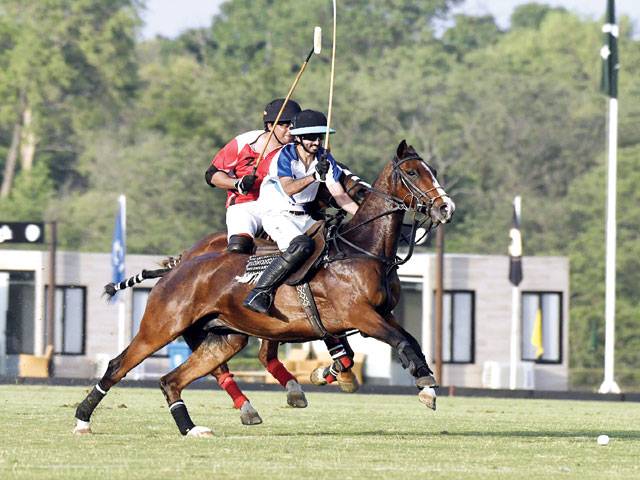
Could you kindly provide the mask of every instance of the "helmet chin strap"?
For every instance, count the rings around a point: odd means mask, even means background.
[[[304,144],[301,140],[300,141],[298,136],[294,137],[294,142],[296,145],[300,145],[304,151],[311,155],[315,155],[315,153],[307,149]]]
[[[275,138],[278,143],[282,146],[286,145],[286,144],[282,142],[278,136],[275,131],[275,125],[273,124],[271,124],[272,126],[270,131],[268,127],[265,127],[265,132],[268,132],[273,131],[272,137]]]

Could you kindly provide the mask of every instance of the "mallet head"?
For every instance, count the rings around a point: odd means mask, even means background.
[[[321,44],[322,30],[320,26],[316,26],[314,29],[314,54],[316,54],[317,55],[321,53],[321,49],[322,45]]]

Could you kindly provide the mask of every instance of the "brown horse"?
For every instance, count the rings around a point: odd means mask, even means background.
[[[227,249],[227,235],[223,233],[214,233],[208,235],[177,257],[171,257],[161,263],[164,268],[153,270],[145,270],[118,283],[110,283],[105,286],[104,294],[111,298],[120,290],[131,287],[148,279],[163,277],[169,274],[179,263],[207,253],[221,253]],[[287,404],[292,407],[305,408],[308,404],[305,394],[296,377],[291,374],[278,358],[278,350],[280,342],[266,339],[261,341],[257,358],[264,367],[281,385],[287,391]],[[256,425],[262,423],[261,417],[235,382],[227,364],[223,363],[211,372],[220,387],[228,393],[232,400],[235,408],[239,409],[241,422],[245,425]],[[341,181],[346,192],[359,204],[363,201],[366,192],[370,186],[343,166],[343,175]],[[352,393],[358,390],[358,382],[350,367],[341,366],[342,370],[334,377],[342,391]],[[192,326],[181,335],[192,350],[197,348],[206,335],[199,326]],[[326,188],[320,190],[317,211],[333,205],[331,196]],[[317,385],[325,385],[326,381],[324,373],[330,366],[316,369],[311,381]],[[329,340],[327,347],[342,348],[348,352],[352,352],[345,339],[338,342]],[[262,240],[256,240],[259,244]]]
[[[318,270],[310,283],[325,328],[330,334],[337,335],[354,329],[388,344],[396,350],[402,363],[416,380],[420,401],[435,410],[435,380],[417,341],[397,323],[392,313],[400,295],[400,284],[396,271],[399,262],[396,256],[403,217],[407,211],[428,215],[434,224],[449,222],[455,208],[454,204],[437,181],[433,170],[403,141],[399,146],[393,161],[387,164],[355,216],[333,234],[331,257],[324,267]],[[308,341],[317,339],[318,335],[300,307],[296,289],[289,286],[281,286],[276,293],[272,316],[255,313],[241,306],[251,286],[235,281],[244,272],[246,257],[223,252],[202,255],[180,263],[173,273],[160,281],[152,291],[137,335],[123,352],[109,363],[109,368],[98,384],[78,407],[76,431],[89,431],[90,416],[107,391],[143,360],[199,322],[215,319],[215,328],[207,332],[206,336],[187,361],[161,379],[161,387],[180,432],[192,436],[210,436],[211,430],[194,425],[180,396],[183,389],[195,380],[209,373],[232,357],[245,346],[249,335],[276,341]]]

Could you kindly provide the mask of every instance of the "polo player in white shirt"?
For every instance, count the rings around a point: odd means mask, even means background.
[[[329,191],[339,206],[353,215],[359,207],[346,193],[339,180],[342,170],[330,153],[326,152],[321,146],[322,141],[327,130],[327,119],[323,113],[311,110],[303,110],[294,117],[290,132],[294,137],[294,142],[283,147],[271,163],[269,171],[262,184],[258,201],[263,212],[262,222],[265,232],[274,239],[283,254],[273,260],[262,274],[257,284],[244,301],[244,306],[258,313],[268,313],[272,304],[275,289],[310,256],[314,248],[313,240],[304,233],[314,222],[313,218],[307,213],[306,206],[315,200],[320,184],[325,181]],[[330,134],[335,132],[332,128]]]

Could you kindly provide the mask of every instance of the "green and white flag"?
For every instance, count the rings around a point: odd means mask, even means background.
[[[615,0],[607,0],[607,6],[606,21],[602,28],[604,36],[604,43],[600,51],[603,62],[601,88],[603,92],[611,98],[617,98],[617,91],[619,64],[617,42],[619,35],[619,29],[615,19]]]

